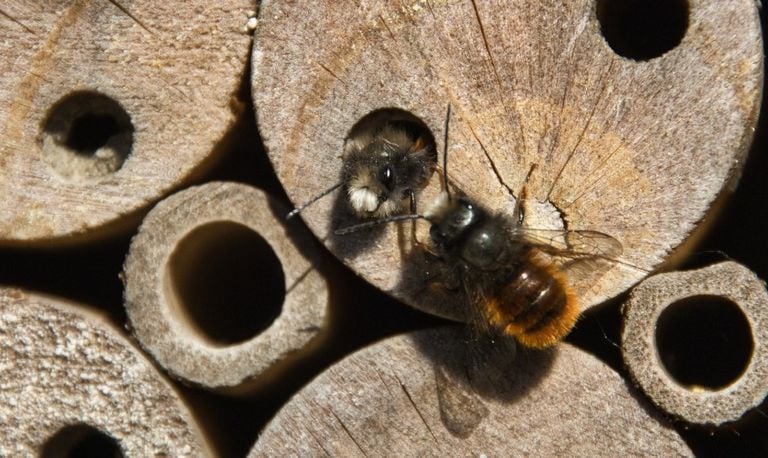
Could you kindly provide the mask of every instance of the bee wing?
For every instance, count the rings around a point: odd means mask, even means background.
[[[595,281],[616,264],[628,264],[618,258],[624,252],[621,243],[611,236],[601,232],[589,230],[553,230],[526,228],[517,229],[517,234],[537,249],[550,256],[555,264],[559,265],[559,269],[565,273],[573,280],[587,284]]]
[[[491,326],[487,318],[483,312],[482,305],[490,299],[484,289],[485,282],[475,279],[467,279],[470,281],[462,280],[462,284],[468,303],[465,309],[465,321],[469,324],[473,340],[479,340],[482,336],[493,335],[495,331]]]
[[[623,253],[623,248],[620,242],[611,236],[601,232],[589,230],[553,230],[526,228],[516,229],[515,234],[520,236],[540,250],[553,256],[569,258],[599,258],[607,260],[616,260]]]

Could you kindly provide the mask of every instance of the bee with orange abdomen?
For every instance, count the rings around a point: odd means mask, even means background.
[[[440,201],[423,217],[430,222],[430,250],[439,261],[443,271],[442,276],[450,284],[460,284],[466,293],[468,305],[473,308],[477,316],[497,332],[514,336],[520,344],[528,347],[541,348],[551,346],[567,335],[574,325],[580,313],[578,298],[569,285],[568,272],[573,269],[589,268],[595,259],[609,259],[621,254],[621,245],[613,238],[597,231],[557,231],[526,229],[521,218],[492,213],[465,197],[453,197],[445,192]],[[556,258],[567,258],[567,263],[559,264]]]
[[[578,298],[569,285],[568,274],[574,270],[596,268],[600,260],[610,261],[621,254],[622,245],[611,236],[596,231],[552,230],[525,228],[522,207],[526,195],[524,183],[512,215],[493,213],[465,196],[454,196],[450,191],[447,178],[447,145],[443,160],[444,193],[426,214],[401,215],[361,224],[337,231],[341,234],[352,232],[375,224],[412,219],[424,219],[430,223],[429,238],[425,254],[436,259],[440,271],[438,283],[452,289],[464,289],[471,316],[476,316],[481,327],[489,327],[496,332],[514,336],[520,344],[528,347],[543,348],[555,344],[567,335],[574,325],[580,313]],[[534,164],[528,174],[525,184],[535,168]],[[446,123],[446,133],[450,115],[449,107]]]

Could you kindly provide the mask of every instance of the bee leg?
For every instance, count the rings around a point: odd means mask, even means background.
[[[416,233],[416,222],[414,219],[411,223],[411,239],[415,245],[419,246],[423,248],[423,244],[418,240]],[[412,190],[408,190],[409,197],[410,203],[410,208],[411,214],[416,214],[417,208],[416,210],[416,205],[415,194]]]
[[[517,222],[518,224],[522,224],[524,217],[524,210],[522,204],[527,198],[527,186],[530,178],[533,172],[538,165],[535,163],[533,163],[530,168],[528,173],[525,178],[521,189],[517,199],[515,205],[512,216],[513,220]]]
[[[428,244],[422,242],[418,239],[416,231],[416,220],[412,220],[411,225],[411,238],[413,245],[436,257],[438,255],[432,251]],[[411,214],[417,214],[417,206],[415,197],[415,193],[411,190],[408,191],[409,197]]]
[[[427,288],[433,293],[439,293],[444,294],[448,292],[453,294],[459,291],[459,286],[457,283],[450,281],[444,281],[447,280],[442,278],[440,279],[431,280],[426,283]]]
[[[450,291],[455,292],[461,290],[463,286],[461,274],[457,271],[451,268],[447,273],[443,275],[442,283],[444,288]]]

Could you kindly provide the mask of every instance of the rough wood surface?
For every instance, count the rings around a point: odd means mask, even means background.
[[[636,287],[624,307],[624,326],[621,345],[625,362],[633,378],[655,404],[667,412],[691,423],[719,425],[726,422],[738,420],[744,413],[761,404],[768,395],[768,296],[765,289],[765,283],[747,268],[737,263],[729,261],[698,270],[664,273],[649,278]],[[684,299],[712,295],[730,301],[742,312],[750,328],[745,330],[752,342],[752,349],[744,369],[731,383],[718,389],[707,389],[700,386],[683,386],[672,377],[660,359],[661,350],[658,343],[657,334],[660,316],[667,308]],[[690,316],[691,326],[684,332],[692,334],[696,316]],[[696,314],[698,309],[691,307],[689,313]]]
[[[520,351],[516,358],[497,344],[470,349],[460,328],[447,328],[394,337],[356,353],[330,368],[301,391],[282,409],[261,434],[249,456],[301,455],[354,456],[670,456],[692,455],[676,432],[652,416],[631,393],[619,375],[590,355],[566,344],[547,352]]]
[[[471,197],[497,211],[510,213],[530,165],[538,164],[529,185],[526,213],[528,227],[598,230],[615,237],[623,246],[623,255],[611,271],[573,279],[585,307],[604,301],[637,282],[689,237],[727,184],[736,180],[756,121],[762,78],[762,52],[757,12],[753,1],[691,0],[686,32],[680,44],[659,57],[641,61],[622,58],[604,40],[595,12],[595,1],[518,0],[509,2],[408,0],[403,2],[364,1],[353,6],[333,1],[316,2],[310,9],[300,2],[266,0],[262,3],[253,56],[253,92],[258,124],[278,176],[296,205],[304,202],[339,181],[345,137],[356,122],[375,109],[396,106],[421,118],[431,128],[441,152],[446,104],[453,106],[449,145],[449,179]],[[443,316],[461,316],[452,308],[427,294],[411,292],[400,277],[411,247],[407,223],[341,237],[332,235],[333,229],[353,224],[339,191],[301,213],[308,225],[334,253],[369,282],[412,305]],[[437,173],[418,198],[419,208],[426,208],[441,188]],[[419,222],[420,240],[427,240],[426,223]]]
[[[326,281],[312,265],[319,259],[310,234],[299,230],[297,220],[286,224],[283,218],[287,209],[273,201],[261,191],[244,184],[213,182],[190,188],[164,199],[148,214],[131,244],[124,268],[125,304],[133,332],[141,344],[163,367],[176,376],[209,388],[247,390],[264,381],[284,364],[309,349],[322,338],[329,298]],[[285,284],[264,285],[269,278],[245,278],[240,286],[249,290],[260,286],[276,290],[285,288],[284,300],[277,316],[263,330],[239,342],[224,342],[212,339],[201,327],[200,318],[194,319],[189,302],[195,298],[197,283],[205,280],[194,275],[178,276],[174,269],[188,269],[190,264],[214,262],[206,257],[190,258],[179,267],[172,266],[173,256],[185,256],[184,249],[203,253],[218,249],[223,238],[231,237],[233,226],[262,238],[271,248],[281,266]],[[229,304],[221,301],[240,300],[221,290],[222,297],[204,305],[212,308],[203,315],[203,320],[214,321],[219,316],[234,313]],[[217,264],[221,278],[241,275],[239,267],[251,273],[247,266]],[[266,304],[258,302],[241,304],[259,314],[269,315]],[[254,266],[266,262],[257,252],[255,257],[240,261]],[[208,229],[191,244],[184,244],[192,232]],[[246,250],[246,246],[236,247],[232,250]]]
[[[63,428],[84,424],[97,429],[113,438],[126,456],[187,455],[191,456],[210,455],[210,450],[196,423],[176,392],[148,359],[102,316],[66,302],[5,288],[0,290],[0,359],[2,366],[0,385],[0,456],[40,456],[41,448]]]
[[[184,2],[59,0],[42,2],[12,0],[0,6],[0,98],[0,234],[1,244],[59,242],[125,227],[129,218],[131,223],[138,223],[137,212],[206,167],[215,156],[215,147],[225,136],[243,106],[237,97],[246,65],[250,39],[245,27],[253,0],[228,0],[214,4],[204,1]]]

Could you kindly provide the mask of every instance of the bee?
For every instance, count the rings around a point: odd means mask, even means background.
[[[291,218],[321,198],[342,187],[349,207],[354,215],[362,219],[383,218],[402,212],[409,202],[412,213],[416,205],[415,194],[425,186],[436,166],[436,153],[433,139],[427,128],[415,119],[410,119],[398,110],[382,110],[356,127],[346,140],[342,157],[343,161],[340,181],[290,212],[287,217]]]
[[[337,234],[344,234],[377,224],[395,221],[423,219],[430,223],[429,242],[423,247],[426,254],[436,259],[442,271],[440,283],[450,290],[463,289],[472,319],[478,326],[506,336],[513,336],[523,347],[546,348],[562,340],[572,329],[580,313],[579,301],[568,280],[569,274],[579,270],[599,269],[600,261],[610,261],[621,254],[622,246],[615,238],[601,232],[585,230],[540,230],[526,227],[521,203],[526,200],[526,185],[537,165],[531,166],[511,215],[492,212],[464,195],[454,195],[450,190],[447,177],[447,128],[450,118],[450,105],[446,119],[446,144],[443,156],[443,193],[425,214],[399,215],[338,230]]]

